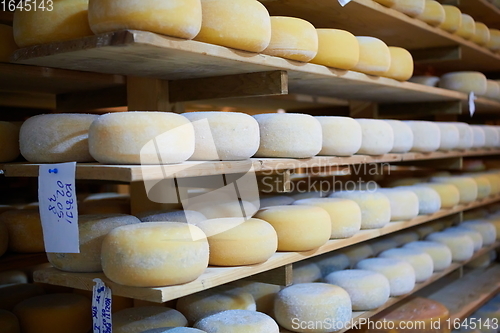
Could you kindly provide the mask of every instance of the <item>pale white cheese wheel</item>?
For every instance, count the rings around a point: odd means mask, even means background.
[[[386,303],[390,295],[390,285],[388,280],[383,274],[368,270],[352,269],[350,270],[346,270],[334,272],[324,278],[325,282],[338,286],[345,290],[349,294],[354,312],[355,311],[363,311],[376,309]]]
[[[382,252],[389,249],[395,248],[400,246],[399,242],[390,237],[384,237],[382,238],[378,238],[368,243],[369,245],[373,250],[374,255],[376,256]]]
[[[321,123],[323,136],[322,143],[322,148],[319,155],[350,156],[356,153],[360,149],[362,140],[362,132],[360,124],[355,119],[348,117],[326,116],[319,117],[314,117]]]
[[[352,268],[354,268],[359,261],[360,263],[360,261],[371,257],[374,256],[374,252],[372,248],[369,244],[364,243],[360,243],[360,244],[353,245],[341,250],[341,252],[339,253],[345,254],[349,259],[351,269]]]
[[[45,251],[42,225],[40,217],[39,209],[32,208],[34,209],[11,210],[0,214],[0,224],[2,224],[6,227],[8,235],[4,241],[8,240],[8,250],[12,252],[21,253],[32,253],[43,252]]]
[[[309,61],[315,57],[318,51],[318,35],[314,26],[308,21],[295,17],[275,16],[271,16],[271,40],[269,46],[261,53],[287,59],[305,62]]]
[[[349,199],[355,201],[359,206],[361,210],[361,229],[372,229],[381,228],[391,221],[391,207],[389,199],[384,194],[380,193],[365,191],[341,191],[332,193],[329,197]]]
[[[440,78],[435,76],[414,76],[408,80],[411,82],[428,86],[436,87],[439,84]]]
[[[329,332],[342,329],[351,321],[352,315],[352,304],[348,293],[340,287],[323,283],[309,283],[305,284],[298,284],[285,288],[277,295],[275,303],[275,318],[280,325],[288,330],[297,331],[295,323],[309,323],[322,322],[328,319],[335,325],[329,329],[322,329],[312,330],[312,332]],[[307,333],[307,326],[306,326],[300,330]]]
[[[413,145],[410,151],[419,152],[432,152],[438,150],[440,146],[441,142],[441,133],[439,127],[435,123],[427,121],[405,121],[406,124],[412,129],[414,137]]]
[[[487,80],[487,88],[485,96],[488,98],[495,99],[499,99],[500,97],[500,85],[497,81],[491,80]]]
[[[404,248],[417,249],[425,252],[431,256],[433,263],[434,271],[441,271],[447,268],[451,265],[452,261],[452,254],[450,249],[445,245],[441,243],[429,241],[417,241],[408,243],[403,246]]]
[[[229,310],[221,312],[203,318],[193,326],[207,332],[228,333],[279,333],[280,331],[277,323],[269,316],[263,313],[245,310]]]
[[[457,7],[449,5],[442,5],[443,8],[445,12],[445,18],[444,22],[440,25],[439,24],[439,28],[451,33],[454,33],[461,27],[462,23],[462,17],[461,12]]]
[[[319,207],[326,211],[329,215],[331,226],[331,233],[330,238],[346,238],[351,237],[357,233],[360,230],[362,221],[362,212],[359,205],[353,200],[338,198],[312,198],[308,199],[297,200],[292,204],[296,205],[310,205]],[[305,218],[305,220],[310,220],[310,218]]]
[[[342,270],[346,269],[350,267],[350,262],[348,256],[342,253],[328,253],[321,256],[312,259],[315,264],[319,267],[321,271],[322,277],[326,277],[329,274],[333,272]]]
[[[354,35],[348,31],[337,29],[317,29],[318,39],[318,54],[309,62],[316,64],[336,68],[348,70],[352,69],[358,62],[360,57],[360,46],[358,41]]]
[[[414,65],[413,58],[410,52],[403,48],[397,47],[389,47],[390,54],[391,58],[391,64],[389,70],[382,75],[382,76],[395,79],[401,81],[406,81],[412,77],[414,69]]]
[[[440,134],[441,139],[439,149],[441,151],[445,151],[452,150],[458,147],[460,138],[460,133],[456,125],[450,123],[438,122],[434,123],[439,127],[441,136]]]
[[[278,157],[301,158],[308,158],[316,155],[322,150],[322,128],[320,122],[310,115],[285,113],[283,114],[276,113],[272,114],[261,114],[253,116],[259,124],[260,130],[260,145],[255,157]]]
[[[112,317],[113,323],[113,332],[120,333],[135,333],[154,328],[177,326],[187,326],[187,320],[182,313],[174,309],[159,305],[157,306],[148,306],[128,308],[114,313]]]
[[[258,150],[260,139],[259,125],[255,119],[247,114],[236,112],[193,112],[183,113],[182,115],[191,121],[194,128],[195,136],[195,150],[189,160],[243,160],[252,157]]]
[[[483,240],[482,236],[478,231],[471,229],[463,227],[458,226],[456,227],[450,227],[444,230],[444,232],[453,233],[464,235],[468,237],[473,241],[474,247],[474,251],[477,251],[481,249],[483,245]]]
[[[13,29],[10,25],[0,24],[0,62],[10,62],[10,58],[13,52],[18,48],[14,40]]]
[[[411,264],[403,260],[387,258],[371,258],[360,261],[356,266],[358,269],[374,271],[384,275],[388,279],[390,286],[390,296],[395,297],[407,294],[413,290],[415,286],[416,278],[415,270]]]
[[[472,129],[473,135],[473,143],[472,148],[483,148],[485,145],[486,140],[484,131],[480,126],[476,125],[471,125],[470,128]]]
[[[471,40],[475,43],[481,46],[486,46],[488,43],[491,37],[489,28],[483,23],[479,22],[475,22],[475,26],[476,28],[475,33]]]
[[[425,0],[397,0],[395,4],[392,8],[397,10],[407,15],[412,17],[416,17],[420,15],[424,12],[425,8]]]
[[[257,311],[265,313],[269,315],[273,315],[274,304],[274,300],[276,295],[283,287],[275,284],[264,283],[258,282],[239,280],[230,284],[242,290],[251,294],[255,300],[256,306]]]
[[[474,20],[470,15],[462,13],[461,15],[462,17],[462,23],[460,27],[455,33],[457,35],[468,40],[470,40],[475,35],[476,29],[476,24]]]
[[[297,284],[317,282],[321,281],[322,275],[320,267],[314,262],[310,261],[304,261],[293,264],[293,270],[292,274],[293,280],[293,284]]]
[[[453,124],[458,129],[459,133],[459,141],[458,145],[455,149],[468,149],[472,147],[473,145],[473,134],[472,129],[471,129],[469,124],[458,122],[453,122],[449,124]]]
[[[369,119],[355,119],[361,125],[362,131],[362,142],[361,147],[358,151],[358,154],[375,155],[382,155],[390,152],[394,146],[394,133],[391,126],[383,120]]]
[[[500,30],[496,29],[489,29],[490,33],[490,39],[486,45],[486,47],[495,52],[500,51]]]
[[[483,245],[490,245],[494,243],[497,237],[496,230],[495,226],[491,223],[486,220],[474,220],[470,221],[466,221],[460,224],[460,226],[466,228],[477,231],[481,234],[483,241]]]
[[[292,197],[284,195],[279,195],[277,196],[264,196],[266,197],[261,196],[260,199],[260,208],[262,209],[275,206],[281,206],[290,205],[295,201]]]
[[[0,121],[0,162],[9,162],[14,160],[18,157],[20,153],[19,142],[19,136],[20,128],[14,124],[9,122]],[[361,137],[361,130],[360,135]]]
[[[406,261],[414,268],[415,272],[416,282],[422,282],[426,280],[431,277],[434,269],[432,257],[424,251],[416,249],[400,248],[395,249],[391,249],[383,252],[378,256],[382,258],[387,258],[398,259]]]
[[[264,5],[258,1],[254,0],[201,0],[202,10],[202,23],[200,32],[194,39],[202,42],[224,46],[252,52],[262,52],[269,44],[271,40],[271,20],[268,12]]]
[[[485,95],[487,88],[487,81],[486,77],[483,73],[477,72],[456,72],[448,73],[442,76],[440,80],[439,87],[447,89],[454,90],[466,93],[474,92],[477,95]]]
[[[484,125],[479,125],[483,130],[485,134],[485,147],[490,148],[494,148],[498,146],[500,142],[500,138],[499,134],[497,130],[494,126]]]
[[[423,215],[432,214],[440,210],[441,206],[441,198],[436,190],[426,187],[415,185],[411,186],[399,186],[394,188],[397,189],[412,191],[418,198],[418,205],[419,209],[418,214]]]
[[[141,222],[181,222],[195,224],[202,221],[207,219],[204,215],[196,211],[186,210],[177,210],[173,211],[149,211],[137,214],[137,216]]]
[[[391,221],[398,221],[409,220],[417,216],[419,212],[419,200],[417,195],[412,191],[392,188],[390,189],[379,189],[376,191],[383,194],[388,198],[390,202],[391,216]]]
[[[432,0],[425,0],[425,6],[424,11],[419,15],[416,18],[427,23],[432,26],[438,26],[442,24],[445,19],[445,12],[443,6],[439,2]]]
[[[19,137],[21,155],[30,162],[39,163],[83,162],[89,162],[94,160],[89,151],[89,129],[92,123],[99,116],[87,114],[45,114],[32,117],[25,121],[21,127]]]
[[[371,75],[381,76],[389,70],[391,66],[391,54],[387,45],[381,40],[373,37],[361,36],[357,36],[356,38],[359,44],[359,61],[351,70]]]
[[[387,123],[392,127],[394,136],[394,144],[392,149],[389,153],[405,153],[409,151],[412,147],[414,138],[412,129],[406,124],[402,121],[396,120],[383,120]]]
[[[456,186],[459,192],[460,198],[459,203],[468,203],[477,200],[478,190],[477,183],[473,179],[469,177],[459,176],[452,176],[450,177],[432,177],[430,181],[438,183],[451,184]]]

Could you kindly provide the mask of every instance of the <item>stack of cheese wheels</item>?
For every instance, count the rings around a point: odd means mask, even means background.
[[[389,153],[405,153],[409,151],[412,147],[414,138],[412,129],[408,125],[401,121],[397,120],[383,120],[390,125],[393,131],[394,137],[394,144],[392,149]]]
[[[409,263],[414,268],[415,272],[416,282],[422,282],[430,278],[434,270],[433,261],[431,256],[427,253],[419,249],[401,248],[397,248],[395,249],[391,249],[383,252],[378,256],[382,258],[387,258],[398,259],[403,260]]]
[[[331,233],[330,238],[346,238],[354,236],[359,231],[361,227],[362,213],[359,205],[353,200],[338,198],[312,198],[308,199],[297,200],[292,204],[296,205],[308,205],[320,207],[328,213],[331,223]],[[303,220],[310,220],[310,217],[305,217],[304,215]]]
[[[500,30],[496,29],[489,29],[490,31],[490,39],[488,43],[487,42],[486,47],[495,52],[500,51]]]
[[[450,227],[444,230],[446,232],[459,234],[467,236],[473,241],[474,249],[474,251],[477,251],[481,249],[483,245],[483,239],[480,233],[475,230],[463,227],[458,226],[456,227]]]
[[[280,285],[249,281],[239,280],[231,283],[231,285],[251,294],[255,301],[257,311],[265,313],[269,315],[273,315],[274,299],[276,295],[282,288]]]
[[[172,308],[159,306],[143,306],[139,307],[128,308],[114,313],[112,318],[113,322],[113,332],[119,333],[142,332],[149,329],[165,327],[180,327],[187,326],[188,322],[184,315]]]
[[[449,177],[432,177],[430,181],[438,183],[451,184],[456,186],[459,192],[460,199],[459,202],[462,203],[469,203],[477,199],[478,191],[478,187],[476,183],[473,178],[461,176],[453,176]]]
[[[476,125],[472,125],[469,127],[471,127],[473,134],[473,143],[472,148],[483,148],[485,145],[486,140],[484,131],[480,126]]]
[[[14,37],[16,44],[20,47],[24,47],[41,44],[64,41],[85,37],[93,34],[89,26],[88,17],[89,0],[59,0],[51,6],[52,10],[34,10],[17,10],[14,15],[13,23]]]
[[[401,189],[379,189],[376,191],[383,194],[390,200],[391,221],[398,221],[409,220],[417,216],[419,212],[419,200],[417,195],[412,191],[405,190]]]
[[[462,24],[462,13],[457,7],[449,5],[444,5],[442,6],[445,12],[445,19],[441,25],[439,25],[440,28],[448,32],[453,33],[457,32],[461,26]]]
[[[333,272],[346,269],[350,267],[350,262],[348,256],[342,253],[329,253],[315,258],[314,257],[313,262],[320,268],[322,277],[326,277],[329,274]]]
[[[113,1],[107,0],[89,0],[89,6],[88,21],[93,32],[97,34],[125,29],[130,29],[148,31],[180,38],[191,39],[199,33],[202,21],[202,10],[200,0],[170,0],[157,4],[153,1],[144,1],[140,3],[128,2],[117,5]]]
[[[485,46],[489,43],[490,37],[490,31],[488,27],[483,23],[479,22],[475,22],[475,33],[471,40],[475,43],[481,46]]]
[[[30,253],[43,252],[45,251],[42,227],[39,211],[38,209],[25,209],[21,210],[11,210],[0,214],[0,224],[2,224],[6,227],[8,235],[8,247],[9,251],[21,253]]]
[[[429,241],[417,241],[408,243],[402,247],[412,249],[417,249],[425,252],[430,255],[433,261],[433,265],[434,271],[441,271],[447,268],[451,265],[452,261],[452,254],[450,249],[445,245],[441,243]]]
[[[386,250],[398,247],[400,244],[395,240],[389,237],[382,237],[369,242],[369,245],[373,250],[374,255],[376,256],[382,252]]]
[[[320,122],[312,116],[304,114],[276,114],[262,114],[254,116],[258,123],[260,128],[260,146],[255,156],[260,157],[278,157],[301,158],[308,158],[316,155],[322,150],[322,128]]]
[[[452,150],[458,147],[460,138],[460,134],[458,129],[456,125],[450,123],[438,122],[434,123],[439,127],[440,131],[440,139],[441,137],[439,149],[441,151],[447,151]]]
[[[347,31],[335,29],[317,29],[318,39],[318,50],[317,55],[309,62],[316,64],[336,68],[348,70],[352,69],[358,63],[360,56],[360,46],[358,41],[354,35]]]
[[[0,24],[0,62],[9,62],[12,54],[17,48],[17,46],[14,40],[13,32],[13,28],[11,26]]]
[[[439,2],[432,0],[425,0],[425,6],[424,11],[419,15],[416,18],[423,21],[432,26],[439,26],[444,22],[445,18],[445,12],[443,6]]]
[[[303,261],[293,265],[293,284],[317,282],[321,280],[322,276],[321,270],[319,266],[315,263],[311,261]]]
[[[202,319],[195,324],[194,327],[201,329],[201,332],[235,333],[279,333],[280,331],[277,323],[269,316],[263,313],[245,310],[228,310],[211,315]]]
[[[474,20],[470,15],[462,13],[461,15],[462,17],[462,23],[460,27],[455,33],[457,35],[468,40],[470,40],[475,35],[476,29],[476,24]]]
[[[415,83],[433,87],[438,86],[440,79],[439,77],[433,76],[414,76],[408,81]]]
[[[18,157],[20,152],[19,145],[19,127],[12,123],[0,121],[0,162],[9,162],[14,160]]]
[[[434,213],[440,210],[441,206],[441,199],[437,191],[431,188],[415,185],[411,186],[399,186],[394,188],[413,192],[418,198],[418,215],[425,215]],[[391,207],[392,210],[392,204]]]
[[[479,72],[454,72],[443,75],[440,80],[439,85],[442,88],[468,93],[474,92],[477,95],[485,95],[487,88],[487,80],[485,75]]]
[[[361,147],[358,152],[358,154],[375,155],[382,155],[390,152],[394,146],[394,133],[392,127],[386,122],[382,120],[370,119],[355,119],[361,125],[362,133],[362,142]]]
[[[425,0],[397,0],[393,7],[392,8],[404,13],[409,16],[413,17],[417,17],[423,13],[425,9]]]
[[[419,152],[432,152],[438,150],[440,146],[441,142],[441,134],[440,129],[435,123],[427,121],[405,121],[406,124],[412,129],[414,138],[413,145],[410,151]]]
[[[360,149],[362,140],[362,131],[361,126],[357,121],[352,118],[346,117],[325,116],[316,118],[320,123],[322,127],[322,133],[323,137],[322,142],[322,148],[319,155],[350,156],[356,153]]]
[[[491,80],[487,80],[487,89],[485,95],[487,97],[493,99],[499,99],[500,97],[500,85],[497,81]]]
[[[456,149],[468,149],[472,147],[473,143],[473,134],[472,130],[468,124],[459,122],[453,122],[449,124],[451,124],[455,126],[458,129],[459,133],[459,141],[457,146]]]
[[[452,208],[457,205],[460,201],[460,193],[458,189],[455,185],[448,183],[423,183],[418,185],[426,187],[433,189],[439,194],[441,201],[441,208]]]
[[[389,71],[391,67],[391,53],[388,46],[381,40],[373,37],[359,36],[357,38],[359,45],[359,60],[352,70],[371,75],[375,75],[379,76],[383,75]],[[396,74],[397,65],[392,73]],[[402,62],[407,66],[407,61]],[[404,74],[402,75],[406,75],[406,71],[403,70]],[[406,60],[408,60],[407,57],[402,57]]]
[[[416,279],[415,271],[412,265],[403,260],[387,258],[371,258],[360,261],[356,266],[358,269],[374,271],[383,275],[388,279],[390,287],[390,296],[394,297],[406,294],[412,291],[415,287]]]
[[[257,151],[259,147],[260,139],[259,125],[255,119],[247,114],[234,112],[191,112],[182,114],[184,116],[192,122],[195,134],[195,149],[193,155],[189,158],[192,160],[243,160],[252,157]]]
[[[403,48],[397,47],[389,47],[391,63],[389,70],[382,75],[382,76],[394,79],[401,81],[406,81],[411,78],[413,74],[414,66],[413,58],[410,52]]]
[[[305,62],[308,62],[316,56],[318,51],[318,35],[315,28],[312,24],[305,20],[293,17],[273,16],[271,19],[271,39],[270,43],[262,53],[287,59]]]
[[[182,222],[194,224],[203,221],[207,219],[204,215],[198,212],[189,210],[175,210],[166,212],[160,211],[150,211],[138,214],[137,216],[141,222]]]
[[[202,21],[201,30],[194,40],[252,52],[262,52],[267,48],[271,40],[271,20],[267,9],[258,0],[201,0],[202,10]]]
[[[165,112],[125,112],[121,113],[112,113],[101,116],[94,121],[90,127],[89,134],[89,145],[90,153],[98,162],[112,164],[162,164],[179,163],[185,161],[193,155],[195,147],[195,133],[191,122],[186,118],[177,114]]]
[[[369,244],[361,243],[362,244],[358,244],[351,246],[350,246],[342,250],[341,253],[342,253],[348,257],[351,269],[352,268],[354,268],[358,262],[371,257],[374,256],[374,251],[370,245]]]
[[[99,116],[87,114],[46,114],[32,117],[25,121],[21,127],[19,137],[21,155],[29,161],[37,163],[78,162],[85,162],[94,161],[89,152],[88,137],[89,128],[93,122]]]
[[[474,220],[470,221],[466,221],[459,225],[462,227],[477,231],[482,235],[483,245],[490,245],[494,243],[497,237],[496,229],[493,224],[485,220]]]

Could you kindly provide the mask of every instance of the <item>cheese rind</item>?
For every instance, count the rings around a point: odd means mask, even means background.
[[[276,322],[269,316],[263,313],[245,310],[229,310],[221,312],[209,316],[202,319],[193,326],[207,332],[228,333],[279,333],[279,328]]]
[[[12,27],[4,24],[0,24],[0,62],[10,62],[10,58],[13,52],[18,48],[14,40],[13,31]]]
[[[399,259],[383,258],[371,258],[360,261],[355,268],[377,272],[384,275],[388,279],[390,287],[390,296],[394,297],[406,294],[414,290],[416,277],[414,267],[407,262]]]
[[[293,274],[292,272],[293,280],[293,284],[297,284],[317,282],[321,280],[322,276],[321,270],[319,266],[315,263],[311,261],[304,261],[293,264]]]
[[[403,48],[397,47],[389,47],[390,54],[391,58],[391,64],[389,70],[382,75],[382,76],[395,79],[401,81],[406,81],[410,79],[413,75],[414,65],[413,58],[410,52]]]
[[[476,22],[475,25],[476,28],[475,33],[471,40],[475,43],[482,46],[486,46],[488,44],[491,37],[490,34],[490,30],[485,24],[480,22]]]
[[[483,130],[485,134],[485,147],[489,148],[493,148],[498,147],[498,146],[500,142],[500,136],[495,126],[485,125],[479,125]]]
[[[354,268],[357,264],[359,262],[363,260],[371,257],[375,254],[373,249],[372,248],[369,244],[361,243],[359,244],[353,245],[341,250],[340,254],[341,253],[347,256],[349,260],[350,266],[352,268]]]
[[[437,183],[452,184],[458,189],[459,193],[459,203],[467,203],[475,201],[477,199],[478,191],[477,183],[473,179],[469,177],[459,176],[453,176],[449,177],[432,177],[430,181]]]
[[[455,149],[459,145],[460,137],[460,133],[456,125],[448,123],[436,122],[435,121],[435,125],[439,126],[441,137],[439,149],[441,151],[446,151]]]
[[[486,47],[495,52],[498,51],[500,51],[500,30],[496,29],[489,29],[490,33],[490,38],[487,44],[486,43]]]
[[[472,130],[468,124],[464,123],[456,122],[449,123],[453,125],[458,129],[459,133],[459,141],[458,145],[455,149],[468,149],[472,147],[473,143],[473,134]]]
[[[361,147],[358,151],[357,154],[376,155],[380,155],[388,153],[394,148],[394,133],[391,126],[383,120],[369,119],[355,119],[361,125],[362,133],[362,142]]]
[[[319,155],[350,156],[356,153],[360,149],[362,140],[362,132],[360,124],[355,119],[347,117],[322,116],[320,117],[315,117],[321,124],[323,137],[322,144],[322,148]]]
[[[450,249],[445,245],[441,243],[428,241],[417,241],[408,243],[402,247],[412,249],[417,249],[425,252],[431,256],[433,263],[434,271],[441,271],[447,268],[451,265],[452,261],[452,254]]]
[[[45,251],[43,234],[39,211],[38,209],[25,209],[21,210],[12,210],[0,214],[0,224],[4,224],[7,227],[9,243],[8,247],[9,251],[21,253],[30,253],[43,252]]]
[[[442,24],[445,20],[445,11],[443,7],[439,2],[432,0],[425,0],[425,6],[424,11],[419,15],[416,18],[427,23],[432,26],[438,26]]]
[[[425,215],[434,213],[440,210],[441,206],[441,198],[436,190],[426,187],[416,185],[412,186],[399,186],[394,189],[399,189],[411,191],[418,197],[418,204],[419,209],[418,214],[421,215]]]
[[[318,257],[313,258],[313,262],[318,265],[321,271],[321,275],[324,277],[333,272],[346,269],[351,266],[350,265],[349,257],[342,253],[329,253]]]
[[[449,5],[442,5],[443,8],[445,12],[445,18],[444,22],[440,25],[439,24],[439,28],[451,33],[455,33],[461,27],[462,23],[462,15],[461,11],[457,7]]]
[[[316,64],[336,68],[348,70],[352,69],[358,63],[360,56],[360,46],[358,41],[354,35],[347,31],[336,29],[317,29],[318,39],[318,50],[317,55],[309,62]]]
[[[487,97],[493,99],[499,99],[500,97],[500,85],[497,81],[491,80],[487,80],[487,89],[485,95]]]
[[[248,281],[239,280],[231,283],[231,284],[252,295],[255,301],[257,311],[265,313],[269,315],[273,315],[274,301],[276,294],[283,288],[278,285],[258,282]]]
[[[483,245],[490,245],[494,243],[497,237],[496,230],[495,226],[491,223],[486,220],[474,220],[470,221],[466,221],[460,224],[460,226],[469,229],[479,232],[482,235]]]
[[[392,149],[389,153],[404,153],[408,152],[412,148],[414,139],[413,132],[411,128],[408,125],[401,121],[395,120],[383,120],[387,123],[392,127],[394,136],[394,144]]]
[[[474,253],[474,242],[469,236],[462,234],[444,231],[442,232],[438,232],[432,233],[426,237],[426,240],[433,241],[441,243],[445,245],[451,250],[452,254],[452,259],[454,262],[458,262],[470,259]]]
[[[462,17],[462,23],[460,27],[455,33],[456,34],[461,37],[466,39],[469,40],[475,35],[476,29],[476,24],[474,20],[470,15],[462,13],[461,15]]]
[[[434,270],[434,266],[432,257],[427,253],[421,250],[417,249],[399,248],[391,249],[383,252],[378,256],[382,258],[387,258],[398,259],[406,261],[414,268],[415,272],[416,282],[422,282],[426,280],[431,277]]]
[[[390,189],[379,189],[376,191],[385,195],[389,199],[390,203],[391,217],[391,221],[398,221],[409,220],[417,216],[419,212],[419,200],[417,195],[412,191],[392,188]]]
[[[486,138],[485,137],[485,133],[483,129],[479,126],[475,125],[472,125],[470,126],[473,132],[473,143],[472,148],[482,148],[485,146],[485,142]]]
[[[178,311],[169,307],[165,307],[158,305],[160,306],[146,306],[130,308],[119,311],[113,314],[113,332],[120,333],[138,333],[146,330],[155,328],[177,326],[175,327],[187,326],[187,319]]]
[[[397,0],[395,4],[392,8],[404,13],[405,14],[412,17],[417,17],[423,13],[425,9],[425,0]]]
[[[391,66],[391,53],[388,46],[381,40],[373,37],[357,36],[356,38],[359,44],[359,60],[352,70],[370,75],[382,76],[390,70]]]
[[[487,80],[485,75],[479,72],[454,72],[445,74],[441,77],[439,85],[442,88],[468,93],[473,92],[477,95],[485,95],[487,88]]]
[[[405,123],[412,129],[414,137],[413,145],[410,151],[419,152],[432,152],[438,150],[440,146],[441,142],[441,132],[439,128],[435,123],[427,121],[405,121]]]

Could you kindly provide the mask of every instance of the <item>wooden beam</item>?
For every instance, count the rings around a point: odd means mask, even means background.
[[[51,94],[41,93],[14,92],[11,91],[0,91],[0,106],[7,107],[31,108],[38,109],[56,109],[56,100],[55,96]]]
[[[398,163],[398,165],[409,165],[418,167],[427,168],[446,170],[461,170],[463,167],[463,157],[454,157],[448,158],[431,160],[411,161]]]
[[[56,107],[58,112],[74,112],[87,111],[95,109],[123,106],[127,106],[127,90],[125,86],[121,87],[116,87],[104,89],[71,93],[57,95],[56,100]]]
[[[377,103],[360,101],[350,101],[349,106],[350,110],[349,115],[350,117],[359,118],[377,118],[379,109]]]
[[[259,282],[278,285],[285,286],[290,286],[293,282],[292,263],[284,266],[280,267],[261,273],[242,279],[240,280],[247,281]]]
[[[292,188],[291,183],[291,175],[290,170],[285,170],[270,174],[257,174],[257,180],[260,191],[264,193],[286,193],[290,192]]]
[[[149,78],[130,76],[127,79],[127,103],[129,111],[171,111],[173,107],[169,102],[169,94],[168,81],[164,80]]]
[[[441,47],[434,48],[430,48],[411,50],[410,51],[413,57],[415,63],[421,64],[430,63],[435,63],[448,61],[461,60],[462,58],[462,48],[458,44],[453,46]]]
[[[452,101],[450,102],[433,102],[411,103],[380,104],[378,116],[381,117],[387,117],[403,119],[435,115],[455,115],[462,114],[463,106],[460,101]]]

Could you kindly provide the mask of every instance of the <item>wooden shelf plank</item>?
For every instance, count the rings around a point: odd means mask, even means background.
[[[312,257],[385,235],[466,210],[483,206],[500,200],[500,195],[498,195],[465,205],[459,205],[451,209],[442,210],[431,215],[419,216],[409,221],[392,222],[380,229],[368,230],[362,230],[352,237],[347,239],[329,240],[326,244],[315,250],[304,252],[278,252],[266,262],[255,265],[235,267],[209,267],[204,274],[194,281],[184,285],[154,288],[142,288],[122,286],[112,282],[101,273],[74,273],[62,272],[53,268],[36,271],[34,277],[35,281],[80,289],[91,290],[94,278],[101,278],[112,290],[115,295],[140,299],[160,303],[175,299],[183,296],[247,277]]]
[[[27,267],[45,263],[49,262],[45,253],[34,253],[22,254],[12,253],[8,253],[0,257],[0,272],[10,270],[23,269]]]
[[[481,22],[485,24],[490,28],[500,29],[500,9],[491,3],[486,0],[443,0],[439,2],[441,2],[444,4],[448,4],[456,6],[464,13],[471,15],[475,21]]]

